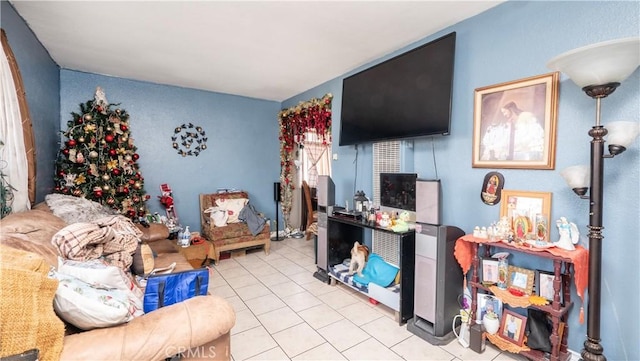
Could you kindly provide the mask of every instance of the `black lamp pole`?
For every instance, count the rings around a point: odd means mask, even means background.
[[[602,233],[603,193],[604,158],[610,158],[614,155],[604,155],[604,136],[608,135],[607,129],[600,125],[600,107],[601,99],[609,95],[615,90],[619,83],[611,83],[601,86],[589,86],[582,89],[596,101],[596,125],[587,133],[592,137],[591,144],[590,181],[590,208],[588,229],[589,247],[589,273],[588,286],[589,298],[588,303],[587,338],[584,343],[584,348],[581,353],[583,360],[590,361],[606,361],[600,341],[601,287],[601,275],[602,243],[603,237]]]

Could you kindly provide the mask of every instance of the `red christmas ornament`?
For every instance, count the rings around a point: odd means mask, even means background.
[[[103,195],[103,193],[101,189],[97,189],[93,192],[95,196],[96,197],[101,198]]]
[[[120,129],[124,132],[125,130],[126,132],[128,128],[127,125],[123,124],[120,124]]]
[[[132,199],[134,203],[138,203],[140,200],[141,199],[137,196],[134,196]]]
[[[134,210],[133,209],[129,209],[127,212],[127,216],[131,218],[136,214]]]
[[[83,193],[82,192],[80,189],[77,189],[73,190],[72,194],[75,196],[79,196]]]
[[[67,174],[62,170],[61,169],[58,173],[59,178],[60,177],[63,177]]]
[[[139,159],[139,155],[136,153],[134,153],[132,157],[133,157],[134,160],[138,160]]]
[[[104,140],[105,138],[105,141],[110,143],[114,141],[115,138],[114,137],[112,134],[106,134]]]
[[[112,171],[112,174],[116,176],[120,175],[121,173],[120,169],[116,168],[115,167]]]
[[[117,154],[116,150],[114,149],[109,149],[108,153],[111,157],[115,157]]]
[[[130,191],[128,187],[124,187],[123,189],[123,193],[125,194],[129,194]]]
[[[97,106],[96,109],[98,112],[102,112],[103,108],[101,106]]]
[[[148,194],[147,193],[144,197],[146,202],[148,200],[149,200],[151,196]]]
[[[111,205],[115,204],[115,199],[111,198],[108,198],[106,202],[107,202],[107,204]]]
[[[62,191],[63,194],[67,194],[69,193],[69,189],[67,188],[63,188]]]
[[[73,147],[77,144],[76,141],[77,140],[71,139],[68,142],[68,146]]]
[[[66,148],[62,150],[62,153],[66,156],[70,155],[69,154],[69,149]]]
[[[129,184],[133,185],[135,182],[135,180],[131,179],[129,179]]]
[[[84,118],[80,117],[75,121],[79,124],[82,124],[84,120],[82,119]]]

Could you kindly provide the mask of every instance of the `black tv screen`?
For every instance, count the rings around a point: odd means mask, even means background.
[[[416,211],[416,189],[417,173],[380,173],[380,200],[381,206],[397,209],[411,211]]]
[[[381,63],[344,79],[343,84],[340,137],[339,142],[340,146],[381,141],[406,139],[432,135],[448,135],[450,131],[451,102],[453,83],[456,33],[454,32]]]

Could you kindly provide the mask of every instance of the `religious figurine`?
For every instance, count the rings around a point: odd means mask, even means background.
[[[576,249],[574,245],[578,243],[579,239],[579,232],[577,227],[574,222],[569,222],[565,217],[561,217],[556,222],[560,236],[560,239],[554,243],[559,248],[571,251]]]

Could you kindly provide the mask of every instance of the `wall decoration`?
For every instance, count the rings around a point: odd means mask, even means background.
[[[556,131],[559,76],[556,72],[475,89],[474,106],[474,126],[472,167],[476,168],[555,169],[555,160]]]
[[[501,195],[504,184],[504,178],[502,174],[498,172],[490,172],[485,175],[483,182],[481,193],[481,198],[485,204],[492,205],[499,203],[501,199]]]
[[[189,156],[198,156],[203,151],[207,149],[206,143],[208,139],[205,132],[201,126],[195,126],[191,123],[185,124],[184,123],[174,129],[174,134],[171,138],[172,142],[172,147],[178,151],[178,154],[184,157]]]
[[[296,106],[286,109],[281,110],[278,116],[279,120],[280,134],[279,133],[280,149],[281,173],[280,177],[281,189],[281,206],[285,219],[291,210],[294,187],[292,169],[295,167],[294,162],[294,145],[304,142],[304,134],[313,129],[324,144],[331,141],[331,127],[332,121],[331,114],[332,94],[328,93],[320,99],[314,98],[305,102],[301,102]]]
[[[501,203],[500,214],[500,218],[506,216],[511,223],[514,236],[517,240],[538,239],[534,226],[537,215],[543,215],[546,219],[550,219],[551,201],[551,192],[537,192],[508,190],[504,189],[501,196],[505,199]],[[544,239],[549,239],[549,231],[547,226]]]

